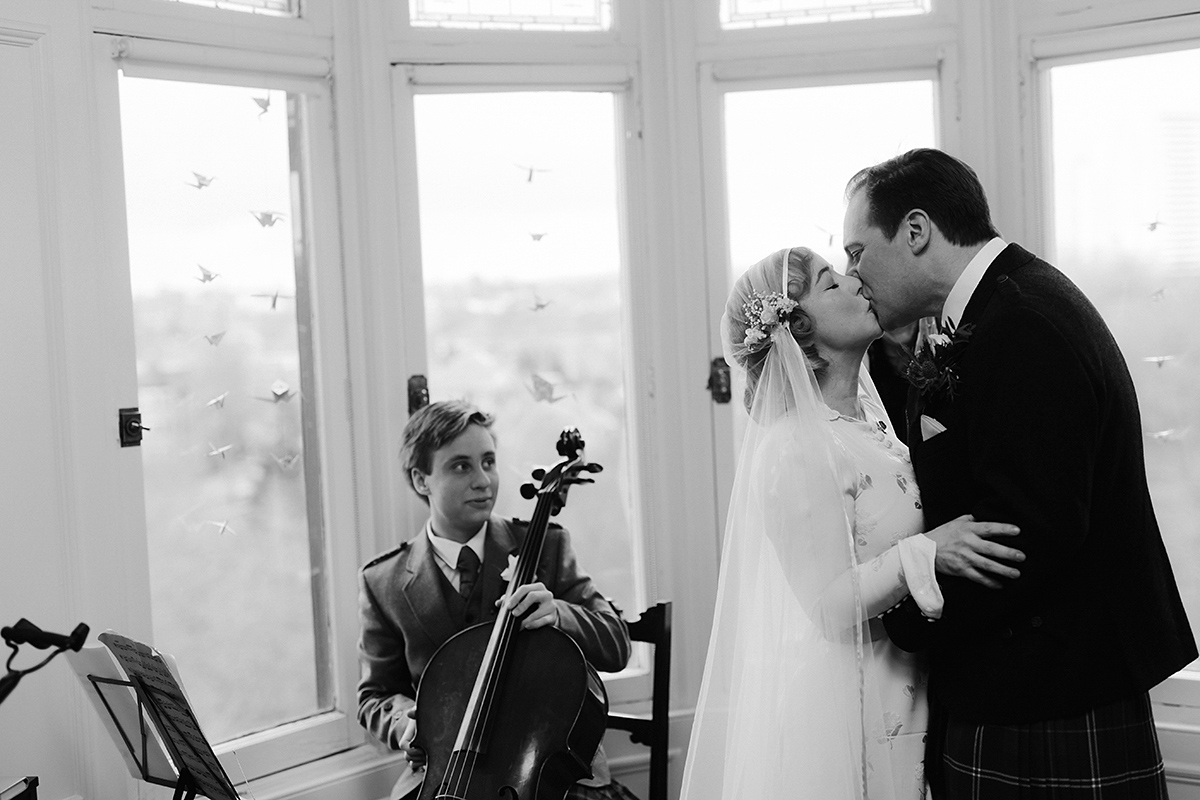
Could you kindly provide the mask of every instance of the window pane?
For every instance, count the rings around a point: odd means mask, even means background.
[[[534,506],[517,493],[534,466],[556,462],[555,443],[563,427],[578,427],[586,441],[588,458],[605,466],[594,485],[574,487],[559,520],[569,529],[581,563],[603,592],[628,609],[640,608],[634,572],[635,520],[629,468],[630,434],[627,423],[619,235],[617,218],[614,96],[607,93],[546,92],[433,95],[415,97],[421,232],[431,398],[435,400],[465,397],[496,415],[502,489],[495,513],[528,519]]]
[[[733,92],[725,94],[725,134],[730,246],[734,275],[778,248],[802,245],[813,248],[841,270],[846,260],[841,246],[845,188],[849,178],[860,169],[916,147],[934,146],[934,83],[928,80],[902,82]],[[888,125],[846,122],[869,108],[871,120],[887,120]]]
[[[306,256],[301,226],[298,97],[278,91],[122,77],[120,84],[131,279],[134,304],[140,408],[149,431],[142,443],[155,647],[176,656],[199,719],[211,740],[220,741],[312,714],[329,705],[324,632],[324,582],[318,464],[314,436]]]
[[[1136,385],[1145,437],[1145,452],[1155,510],[1193,627],[1200,627],[1200,536],[1196,536],[1196,520],[1200,515],[1200,411],[1195,400],[1200,394],[1200,334],[1194,321],[1200,297],[1200,50],[1191,50],[1057,67],[1050,70],[1053,133],[1054,239],[1057,263],[1097,305],[1121,345]]]
[[[293,0],[162,0],[166,2],[173,2],[203,6],[211,8],[280,17],[295,16],[295,8]]]
[[[819,253],[838,269],[844,271],[846,258],[841,246],[845,185],[858,170],[913,148],[935,145],[934,82],[929,80],[915,81],[731,92],[725,95],[725,154],[730,257],[729,284],[754,262],[783,247],[806,246]],[[742,402],[734,402],[734,444],[736,453],[747,417]],[[887,125],[845,122],[869,108],[871,120],[887,120]],[[745,388],[737,371],[732,397],[742,399]]]
[[[409,0],[410,24],[417,27],[467,28],[501,30],[587,31],[603,31],[611,28],[612,16],[612,0]]]
[[[929,13],[932,0],[823,0],[721,0],[720,11],[720,22],[723,29],[731,29],[781,26],[786,25],[868,19]]]

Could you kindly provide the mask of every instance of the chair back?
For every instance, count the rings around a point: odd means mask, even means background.
[[[654,649],[652,680],[651,715],[610,712],[607,718],[609,728],[629,732],[631,741],[650,747],[649,795],[647,800],[667,800],[668,775],[669,721],[671,646],[671,601],[663,601],[645,610],[638,620],[627,624],[631,640],[652,644]]]

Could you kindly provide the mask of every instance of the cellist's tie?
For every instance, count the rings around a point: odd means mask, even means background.
[[[457,563],[457,567],[460,581],[458,590],[460,595],[464,600],[468,600],[475,585],[480,563],[479,557],[471,547],[463,545],[460,550]]]

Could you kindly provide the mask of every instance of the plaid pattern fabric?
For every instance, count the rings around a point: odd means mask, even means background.
[[[1015,725],[977,724],[947,721],[941,767],[941,790],[935,800],[1130,800],[1168,800],[1163,763],[1154,726],[1148,693],[1136,697],[1101,707],[1076,717]]]
[[[636,796],[616,780],[612,780],[608,785],[600,787],[593,787],[575,783],[568,791],[564,800],[639,800]]]

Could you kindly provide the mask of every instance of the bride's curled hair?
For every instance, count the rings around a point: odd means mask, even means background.
[[[746,344],[747,330],[759,326],[759,319],[747,319],[747,306],[756,296],[781,291],[790,299],[798,302],[806,297],[811,288],[813,251],[806,247],[795,247],[784,251],[779,251],[753,265],[738,278],[727,301],[725,312],[725,323],[722,328],[723,343],[726,354],[747,374],[744,401],[747,412],[751,411],[758,381],[771,346],[769,336],[760,345]],[[789,331],[801,348],[815,375],[819,377],[829,364],[816,351],[812,319],[797,305],[787,315],[786,321]],[[781,261],[786,252],[787,262],[787,286],[781,288]]]

